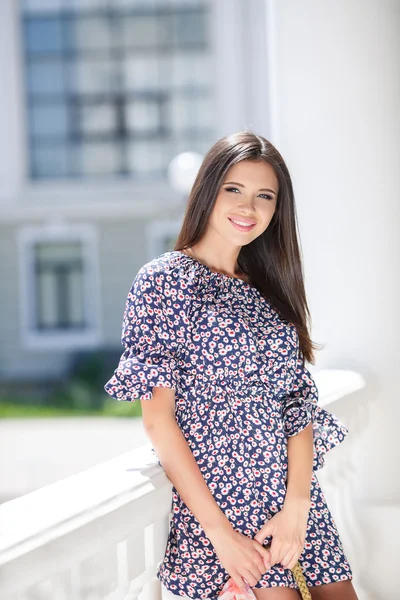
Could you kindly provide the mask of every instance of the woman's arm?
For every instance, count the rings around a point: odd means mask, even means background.
[[[310,503],[311,480],[313,471],[313,432],[312,421],[308,426],[298,433],[287,438],[288,467],[287,488],[284,505],[302,502],[306,505]]]
[[[287,489],[282,509],[264,524],[262,528],[256,534],[255,538],[262,544],[267,536],[272,536],[270,551],[271,566],[280,563],[285,568],[292,569],[300,556],[304,546],[307,529],[308,516],[311,504],[310,495],[313,464],[313,433],[312,422],[296,435],[289,436],[287,444],[288,452],[288,468]]]
[[[175,401],[175,391],[169,388],[155,387],[153,391],[153,397],[150,401],[146,400],[141,401],[144,428],[151,441],[157,456],[167,476],[179,493],[184,502],[199,522],[208,537],[212,537],[223,529],[232,530],[230,522],[216,502],[203,477],[191,450],[184,436],[175,419],[174,411]]]

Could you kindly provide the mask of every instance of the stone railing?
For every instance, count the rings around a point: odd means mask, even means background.
[[[171,483],[153,455],[149,444],[94,467],[0,505],[0,599],[5,600],[136,600],[140,593],[140,600],[161,600],[160,582],[156,577],[156,569],[164,554],[169,527],[171,504]],[[351,460],[360,430],[366,426],[365,409],[362,405],[363,394],[355,394],[365,386],[360,374],[348,371],[324,370],[314,374],[319,391],[321,405],[327,407],[347,425],[351,432],[346,441],[327,456],[326,464],[319,477],[342,538],[346,552],[354,571],[354,583],[360,600],[368,597],[359,583],[360,571],[366,550],[352,503],[353,464]]]

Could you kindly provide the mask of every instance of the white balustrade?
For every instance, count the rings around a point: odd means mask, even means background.
[[[60,481],[0,505],[0,599],[5,600],[138,600],[161,600],[161,587],[155,572],[163,557],[169,529],[172,484],[152,453],[150,443],[137,449]],[[313,374],[320,393],[320,404],[338,416],[349,428],[351,433],[343,444],[327,455],[325,468],[317,473],[336,522],[354,573],[354,584],[361,600],[368,598],[359,581],[365,552],[363,537],[351,499],[353,475],[352,452],[357,443],[358,433],[365,426],[366,412],[355,392],[363,388],[365,382],[358,374],[348,371],[326,370]],[[342,415],[333,410],[342,403]]]

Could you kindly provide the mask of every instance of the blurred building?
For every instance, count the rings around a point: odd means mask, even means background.
[[[0,9],[0,70],[2,74],[2,93],[0,99],[0,275],[2,282],[0,297],[0,381],[5,382],[32,382],[56,379],[67,373],[77,352],[120,346],[121,321],[126,294],[139,266],[173,246],[180,225],[186,198],[179,197],[167,181],[167,168],[171,159],[183,150],[203,153],[222,135],[248,127],[268,135],[268,97],[265,7],[262,1],[217,0],[3,0]]]

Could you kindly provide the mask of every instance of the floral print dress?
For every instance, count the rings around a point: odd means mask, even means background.
[[[318,391],[312,376],[300,359],[298,333],[293,324],[281,318],[258,289],[243,280],[217,272],[183,252],[173,250],[163,253],[141,267],[129,291],[124,312],[121,341],[125,348],[112,377],[105,385],[105,391],[116,399],[128,401],[151,400],[153,387],[167,387],[175,390],[175,418],[192,452],[211,493],[235,530],[252,539],[265,522],[281,510],[285,498],[288,463],[287,454],[287,438],[297,434],[312,422],[314,441],[314,452],[310,507],[305,545],[299,559],[308,587],[352,578],[352,573],[335,524],[315,472],[324,465],[324,454],[344,440],[349,431],[334,415],[318,405]],[[157,577],[171,593],[195,599],[216,599],[229,577],[200,524],[173,486],[170,527],[164,557],[157,569]],[[292,572],[278,563],[260,578],[255,588],[278,586],[297,588]],[[264,546],[273,540],[267,537]]]

